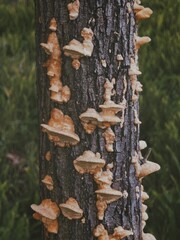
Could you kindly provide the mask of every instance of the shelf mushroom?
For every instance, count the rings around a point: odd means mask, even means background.
[[[72,64],[73,67],[77,70],[79,69],[80,65],[79,59],[83,57],[83,56],[90,57],[92,54],[94,46],[92,42],[93,35],[94,35],[91,29],[89,28],[83,28],[82,32],[81,30],[81,35],[84,39],[82,43],[75,39],[71,40],[68,45],[67,45],[63,47],[65,57],[66,56],[68,56],[72,58],[73,59]]]
[[[128,236],[133,235],[133,232],[129,230],[125,230],[122,226],[119,226],[114,229],[114,233],[109,235],[107,230],[104,228],[103,224],[98,224],[100,225],[97,225],[95,229],[93,231],[93,235],[99,239],[97,240],[118,240],[123,239],[123,238]]]
[[[68,147],[72,145],[76,145],[80,140],[77,134],[75,134],[74,124],[72,120],[68,115],[64,115],[60,109],[54,108],[51,112],[51,117],[48,123],[49,124],[41,124],[43,131],[47,132],[48,136],[50,141],[54,142],[55,145],[62,147],[68,146]]]
[[[75,0],[75,1],[68,4],[68,6],[69,16],[70,20],[74,20],[78,17],[79,13],[79,10],[80,4],[79,0]]]
[[[101,157],[99,153],[96,153],[96,154],[89,150],[82,153],[84,154],[80,156],[73,161],[74,166],[77,171],[81,174],[88,173],[93,174],[95,173],[104,167],[105,163],[105,160],[103,159],[101,159]]]
[[[51,176],[47,175],[44,177],[45,178],[41,180],[43,184],[44,183],[46,185],[47,189],[51,191],[52,189],[53,191],[53,181]]]
[[[63,215],[69,219],[71,220],[74,219],[78,219],[82,218],[83,214],[83,210],[79,207],[78,203],[74,198],[70,198],[66,201],[67,202],[59,205]]]
[[[58,231],[58,223],[57,219],[60,213],[59,207],[58,207],[56,203],[51,201],[51,199],[44,199],[41,203],[40,205],[32,204],[31,207],[35,212],[33,215],[33,217],[37,220],[41,220],[48,232],[53,233],[57,233]]]

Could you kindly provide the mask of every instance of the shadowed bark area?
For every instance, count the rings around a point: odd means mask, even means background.
[[[47,174],[52,176],[55,184],[54,190],[50,193],[40,182],[41,198],[50,198],[59,204],[64,202],[70,197],[74,197],[84,211],[85,223],[80,220],[69,220],[61,214],[59,218],[59,232],[57,235],[49,234],[49,237],[44,231],[44,239],[63,240],[94,240],[92,229],[101,222],[97,220],[96,199],[95,191],[97,187],[92,175],[88,174],[81,175],[74,169],[73,160],[87,150],[100,153],[107,163],[114,162],[113,175],[113,183],[112,187],[123,192],[125,189],[128,193],[128,198],[122,197],[117,201],[109,204],[102,222],[109,233],[112,233],[114,228],[120,225],[127,229],[132,229],[134,234],[126,239],[140,240],[140,224],[141,220],[140,211],[140,203],[136,196],[136,187],[140,185],[135,176],[135,171],[131,161],[132,154],[137,147],[139,135],[139,130],[134,125],[134,118],[133,109],[138,109],[138,103],[134,104],[131,100],[132,96],[131,85],[128,74],[128,70],[130,63],[130,57],[134,56],[134,50],[133,38],[136,29],[133,12],[129,13],[127,9],[127,3],[133,4],[133,1],[121,0],[81,0],[79,17],[73,21],[69,20],[67,5],[70,1],[64,0],[36,0],[36,41],[37,63],[37,84],[39,115],[39,123],[47,123],[50,117],[50,112],[53,107],[59,108],[73,119],[76,131],[80,138],[80,143],[73,147],[60,148],[55,146],[49,142],[47,135],[40,130],[40,153],[39,157],[40,169],[40,181]],[[80,60],[81,66],[79,70],[73,69],[71,65],[72,60],[62,54],[62,79],[63,85],[68,85],[71,91],[71,98],[67,103],[61,104],[57,104],[50,101],[49,80],[46,74],[47,69],[42,66],[48,57],[40,46],[40,42],[47,42],[50,21],[54,16],[58,24],[57,34],[61,48],[69,43],[70,40],[76,39],[82,42],[81,31],[84,27],[90,27],[94,33],[93,42],[94,48],[92,57],[85,57]],[[122,129],[119,124],[112,128],[116,136],[116,140],[113,153],[108,153],[105,147],[105,143],[102,133],[105,131],[97,127],[92,135],[86,134],[82,126],[79,118],[80,114],[84,112],[90,107],[94,108],[100,113],[99,105],[103,103],[104,85],[106,77],[110,80],[115,77],[116,82],[115,87],[116,93],[112,98],[116,103],[120,103],[123,99],[123,92],[127,83],[127,90],[124,95],[127,101],[127,107],[125,111],[124,125]],[[50,149],[52,156],[51,161],[45,161],[45,155]],[[118,68],[117,54],[121,54],[123,57],[120,68]],[[102,66],[101,60],[106,60],[107,67]]]

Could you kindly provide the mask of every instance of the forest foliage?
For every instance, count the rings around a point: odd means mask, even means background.
[[[38,125],[35,71],[35,44],[34,21],[34,6],[32,1],[16,0],[0,0],[0,50],[1,54],[0,61],[0,110],[1,114],[0,121],[0,170],[0,239],[5,240],[23,240],[40,240],[40,232],[39,223],[32,220],[32,212],[29,207],[31,203],[39,203],[38,170]],[[179,66],[180,32],[179,34],[180,21],[178,13],[180,0],[174,2],[157,0],[151,1],[144,0],[143,5],[151,7],[154,11],[153,16],[139,25],[139,32],[141,36],[149,35],[152,39],[151,43],[145,46],[139,51],[140,59],[140,69],[143,73],[139,80],[143,83],[144,90],[140,98],[141,103],[140,118],[143,123],[141,127],[141,139],[146,140],[148,144],[153,150],[149,159],[161,164],[161,171],[145,179],[145,189],[151,197],[147,202],[149,218],[145,230],[151,232],[160,240],[176,240],[180,234],[178,226],[180,205],[180,189],[178,180],[180,179],[180,162],[178,158],[180,150],[180,102],[179,95],[180,83]]]

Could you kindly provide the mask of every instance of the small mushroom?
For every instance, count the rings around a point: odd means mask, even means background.
[[[75,1],[68,4],[68,6],[69,16],[70,20],[74,20],[78,17],[79,13],[79,10],[80,4],[79,0],[75,0]]]
[[[109,240],[109,236],[107,231],[102,224],[100,224],[97,226],[96,227],[93,231],[93,235],[99,239],[97,240]]]
[[[38,213],[34,213],[33,216],[34,219],[39,220],[43,223],[45,228],[46,228],[49,233],[52,233],[57,234],[58,232],[58,221],[57,219],[53,220],[47,218],[42,216]]]
[[[139,146],[140,150],[142,150],[146,148],[147,146],[147,145],[146,141],[142,140],[139,141]]]
[[[147,221],[148,219],[148,214],[146,212],[142,212],[142,219],[143,221]]]
[[[57,29],[57,23],[55,19],[56,18],[52,18],[50,22],[50,24],[49,29],[53,31],[56,31]]]
[[[100,196],[97,197],[96,208],[98,209],[97,216],[99,220],[103,220],[105,211],[107,208],[107,203],[104,199],[103,201],[103,198]]]
[[[89,134],[93,133],[98,123],[98,122],[102,122],[102,119],[98,112],[94,109],[92,108],[88,108],[87,111],[81,114],[80,117],[82,124],[86,132]]]
[[[68,86],[64,86],[59,92],[52,91],[51,94],[51,100],[52,100],[58,103],[68,102],[70,98],[71,94],[70,90]]]
[[[101,135],[105,138],[106,144],[105,146],[107,151],[109,152],[113,152],[113,145],[115,141],[115,135],[111,128],[110,126],[109,128],[105,129],[107,130]]]
[[[45,159],[48,161],[52,160],[51,159],[51,152],[49,151],[47,151],[45,155]]]
[[[133,7],[133,11],[136,13],[145,8],[141,5],[137,3],[134,3]]]
[[[77,134],[75,134],[74,124],[72,120],[69,116],[63,114],[62,111],[56,108],[53,108],[51,112],[51,117],[48,123],[48,125],[46,124],[41,124],[42,127],[45,132],[47,132],[48,136],[50,141],[53,141],[55,145],[62,147],[74,145],[76,145],[80,140]]]
[[[115,190],[110,187],[111,188],[103,189],[99,189],[94,192],[97,194],[97,198],[99,198],[99,196],[102,200],[106,201],[107,204],[111,203],[118,200],[118,199],[122,197],[122,193],[120,191],[116,190]]]
[[[59,205],[61,209],[63,215],[69,219],[71,220],[74,219],[78,219],[82,218],[83,214],[83,210],[79,207],[78,203],[74,198],[70,198],[65,202],[67,203],[61,204]]]
[[[142,202],[143,202],[148,199],[149,199],[149,196],[146,192],[142,191],[141,194],[141,198]]]
[[[131,58],[131,62],[130,67],[128,72],[129,74],[129,76],[135,76],[133,75],[137,76],[142,74],[139,70],[134,60]]]
[[[147,161],[141,165],[140,168],[140,172],[138,176],[140,178],[142,178],[152,173],[160,170],[160,165],[156,163],[149,161]]]
[[[51,201],[51,199],[44,199],[41,203],[40,205],[32,204],[31,207],[34,211],[44,217],[49,219],[54,220],[59,216],[60,212],[59,208],[56,203]]]
[[[74,60],[76,59],[77,60],[83,57],[84,56],[90,57],[92,54],[94,46],[93,45],[92,41],[93,33],[91,29],[89,28],[83,28],[82,32],[81,30],[81,35],[84,39],[83,43],[80,42],[74,39],[69,42],[69,44],[63,47],[64,52],[65,56],[69,56],[70,57]],[[71,65],[76,68],[74,69],[78,69],[78,65],[80,66],[79,64],[77,65],[73,65],[75,64]]]
[[[150,42],[151,40],[152,39],[147,36],[142,37],[136,36],[135,39],[135,50],[137,50],[143,45]]]
[[[142,235],[142,239],[145,240],[156,240],[156,239],[152,234],[148,233],[143,233]]]
[[[135,16],[136,18],[136,20],[140,21],[138,20],[143,20],[149,18],[150,18],[151,14],[152,16],[153,11],[149,8],[143,8],[143,9],[137,12]]]
[[[134,124],[136,125],[140,125],[142,123],[139,119],[137,111],[134,109]]]
[[[47,175],[46,175],[42,181],[41,179],[42,183],[44,183],[46,185],[47,189],[51,191],[52,189],[53,191],[53,181],[51,176]]]
[[[112,236],[114,237],[114,240],[117,239],[118,240],[128,236],[133,235],[133,232],[129,230],[124,229],[122,226],[118,226],[118,227],[114,229],[114,232]]]
[[[73,161],[74,166],[75,168],[80,174],[89,173],[93,174],[102,169],[102,166],[103,168],[105,164],[105,160],[103,159],[101,159],[101,157],[99,153],[94,154],[93,152],[88,150],[89,151],[86,151],[80,156]]]

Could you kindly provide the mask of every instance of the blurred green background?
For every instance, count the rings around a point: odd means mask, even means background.
[[[34,8],[33,1],[17,0],[0,0],[0,110],[1,114],[0,121],[0,197],[0,240],[7,240],[36,240],[40,239],[40,224],[32,220],[30,207],[31,203],[39,202],[37,146],[38,141],[37,130],[37,118],[35,76],[34,16]],[[145,188],[151,198],[147,201],[149,218],[145,231],[153,233],[158,240],[178,240],[180,235],[180,228],[178,224],[180,220],[180,162],[178,158],[180,150],[180,98],[178,97],[180,90],[179,59],[180,39],[180,19],[179,11],[180,1],[158,0],[150,1],[144,0],[143,5],[151,7],[155,12],[150,20],[146,20],[139,24],[139,35],[152,37],[152,42],[140,49],[140,69],[143,73],[140,79],[144,86],[144,91],[140,98],[141,104],[141,119],[143,123],[141,127],[141,138],[147,141],[149,147],[154,148],[150,160],[160,163],[162,170],[149,177],[144,180]]]

